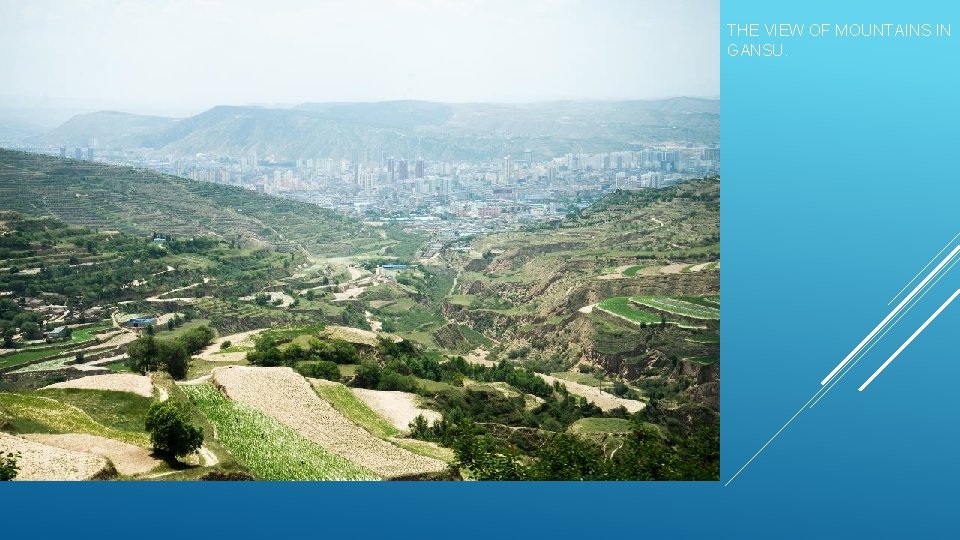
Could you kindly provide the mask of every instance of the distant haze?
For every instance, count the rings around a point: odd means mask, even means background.
[[[221,104],[290,104],[314,102],[414,99],[453,102],[517,102],[562,99],[640,99],[674,96],[719,96],[719,0],[612,1],[545,0],[525,1],[480,0],[452,2],[433,0],[361,1],[220,1],[177,0],[154,2],[115,0],[0,0],[0,73],[4,73],[0,106],[102,109],[188,114]]]

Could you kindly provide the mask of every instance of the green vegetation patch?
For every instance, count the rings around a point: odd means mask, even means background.
[[[312,383],[314,390],[320,397],[328,402],[337,410],[354,423],[362,427],[375,436],[381,438],[387,438],[399,435],[400,431],[387,421],[367,406],[364,402],[357,398],[349,388],[341,384],[335,383]]]
[[[97,421],[88,414],[75,406],[62,403],[52,398],[36,395],[8,393],[0,393],[0,410],[9,430],[20,433],[80,433],[100,436],[118,440],[144,447],[150,447],[149,436],[144,432],[125,431],[106,426]]]
[[[605,434],[623,434],[630,433],[635,430],[633,424],[629,419],[615,418],[582,418],[573,423],[568,429],[568,432],[578,435]]]
[[[81,389],[50,389],[38,390],[37,395],[53,399],[61,403],[79,408],[99,423],[124,431],[139,432],[144,431],[144,419],[153,399],[127,392]]]
[[[326,450],[301,436],[272,418],[252,408],[231,401],[212,386],[207,384],[181,387],[192,402],[216,428],[218,441],[240,462],[259,478],[266,480],[373,480],[379,478],[374,473]]]
[[[636,304],[678,315],[683,317],[706,320],[720,320],[720,313],[719,309],[698,304],[682,299],[664,296],[637,296],[630,297],[629,301]]]
[[[625,318],[636,323],[654,324],[662,322],[661,316],[641,309],[631,303],[631,299],[627,297],[614,297],[602,301],[596,306],[603,310]]]

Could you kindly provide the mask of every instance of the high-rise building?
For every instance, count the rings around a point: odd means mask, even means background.
[[[502,171],[502,176],[501,181],[505,184],[509,184],[511,180],[512,170],[512,166],[511,157],[508,155],[503,158]]]
[[[388,174],[390,182],[394,182],[396,179],[396,163],[393,157],[389,157],[387,161],[387,166]]]
[[[60,152],[60,157],[62,158],[66,158],[67,156],[67,150],[66,146],[61,146],[59,150]]]
[[[418,158],[416,162],[415,169],[415,178],[424,178],[424,160]]]
[[[408,164],[405,159],[401,159],[398,163],[398,167],[399,171],[398,172],[399,180],[407,180],[409,177]]]
[[[88,147],[87,150],[87,160],[92,161],[94,160],[94,148],[92,147]]]
[[[79,160],[82,159],[82,151],[81,147],[76,147],[75,150],[75,159]]]
[[[526,164],[527,167],[532,167],[533,165],[533,157],[532,150],[528,149],[524,151],[524,160]]]

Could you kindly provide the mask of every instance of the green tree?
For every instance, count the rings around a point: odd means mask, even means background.
[[[179,340],[160,340],[151,335],[144,335],[136,340],[129,346],[127,351],[128,357],[127,364],[130,369],[141,374],[162,369],[166,370],[174,379],[182,379],[186,376],[189,365],[189,354],[184,344]]]
[[[133,371],[144,374],[150,371],[156,371],[159,366],[159,359],[157,342],[153,336],[148,334],[140,337],[129,345],[127,352],[128,356],[127,363],[128,367]]]
[[[175,380],[181,380],[186,377],[189,366],[189,355],[187,350],[183,343],[179,340],[157,340],[159,363]]]
[[[197,354],[212,342],[215,334],[213,330],[208,326],[200,326],[186,331],[179,339],[183,342],[188,354]]]
[[[340,373],[337,364],[333,362],[320,360],[314,364],[309,364],[306,370],[305,369],[307,375],[312,377],[334,381],[340,380]]]
[[[428,422],[424,415],[420,414],[409,424],[410,432],[410,437],[418,439],[428,439],[431,435]]]
[[[22,324],[21,331],[25,339],[34,340],[42,338],[43,334],[41,329],[39,325],[34,322],[30,321]]]
[[[0,481],[9,481],[14,479],[19,472],[18,459],[21,457],[19,452],[15,453],[9,452],[5,455],[0,452]]]
[[[190,423],[189,416],[183,404],[170,400],[153,404],[148,411],[145,423],[146,430],[150,433],[151,442],[155,451],[178,458],[189,454],[199,449],[203,441],[203,431]]]

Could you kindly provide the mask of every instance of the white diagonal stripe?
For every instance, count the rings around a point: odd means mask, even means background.
[[[867,380],[858,390],[862,391],[898,356],[933,320],[939,316],[960,293],[960,289],[958,289],[897,349]]]
[[[960,252],[960,245],[957,245],[912,291],[856,346],[830,373],[828,376],[821,381],[821,385],[824,385],[832,379],[876,334],[881,331],[886,324],[949,262]]]
[[[960,232],[949,241],[944,246],[906,285],[889,301],[887,305],[891,304],[918,278],[934,261],[938,257],[946,250],[948,246],[960,236]]]
[[[940,282],[953,268],[960,261],[959,257],[928,287],[901,313],[897,317],[870,345],[859,354],[857,358],[846,367],[833,381],[827,388],[827,391],[822,394],[809,406],[812,408],[863,358],[893,327],[919,303],[922,298]]]

